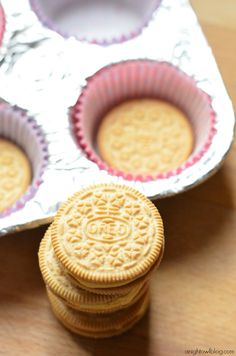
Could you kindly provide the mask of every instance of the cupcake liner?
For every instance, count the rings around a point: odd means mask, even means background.
[[[42,182],[42,176],[48,160],[48,151],[46,142],[44,136],[44,134],[33,118],[28,116],[25,111],[17,107],[12,107],[8,104],[4,103],[0,103],[0,137],[7,139],[15,143],[22,148],[31,163],[32,175],[32,179],[31,184],[25,194],[10,207],[0,213],[0,218],[7,216],[13,212],[23,208],[27,201],[33,198],[38,188]]]
[[[91,77],[87,79],[87,83],[74,107],[71,109],[71,125],[73,134],[77,142],[84,151],[88,158],[96,163],[100,169],[104,169],[113,175],[120,176],[128,180],[134,180],[145,181],[168,178],[175,175],[178,175],[186,169],[199,161],[208,150],[216,131],[215,127],[216,115],[212,107],[212,100],[210,96],[197,87],[197,82],[183,72],[178,68],[167,62],[160,62],[149,60],[132,60],[113,64],[101,69]],[[186,115],[189,119],[192,126],[195,141],[192,153],[188,159],[180,166],[174,170],[150,176],[128,174],[108,166],[99,156],[96,150],[95,136],[97,127],[102,116],[114,106],[125,100],[144,97],[149,98],[156,98],[165,100],[180,108]]]
[[[2,6],[0,2],[0,47],[2,44],[2,42],[5,30],[5,14]]]
[[[79,40],[97,44],[106,45],[117,43],[121,43],[139,35],[150,20],[154,11],[159,7],[161,0],[149,0],[145,2],[134,0],[121,0],[118,2],[114,0],[94,0],[90,1],[82,0],[58,0],[54,2],[45,0],[30,0],[31,7],[43,24],[50,29],[57,32],[61,35],[66,38],[73,36]],[[119,29],[113,30],[118,25]],[[119,24],[115,24],[118,18]],[[81,30],[78,25],[80,23]]]

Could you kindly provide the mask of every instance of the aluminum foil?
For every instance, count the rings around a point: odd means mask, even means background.
[[[37,121],[45,133],[49,151],[49,162],[43,176],[43,182],[32,200],[27,203],[24,208],[0,220],[0,235],[33,227],[50,222],[62,201],[85,185],[103,182],[118,182],[133,186],[151,199],[167,197],[189,189],[202,182],[217,170],[222,162],[232,143],[235,119],[232,104],[227,93],[211,50],[207,43],[188,0],[164,0],[140,35],[126,42],[105,46],[80,42],[73,38],[65,39],[42,25],[31,8],[28,0],[2,0],[6,18],[6,29],[0,53],[0,97],[12,105],[16,105],[28,111]],[[216,134],[208,151],[200,161],[179,175],[165,179],[148,182],[126,181],[120,177],[112,176],[98,168],[96,164],[87,159],[72,138],[69,127],[68,116],[69,108],[74,105],[88,77],[105,65],[129,59],[143,59],[164,60],[178,66],[197,81],[199,87],[208,93],[213,99],[213,107],[217,115]]]

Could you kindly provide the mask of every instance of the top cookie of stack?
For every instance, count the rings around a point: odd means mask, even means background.
[[[154,205],[140,193],[128,187],[111,184],[94,186],[83,190],[76,194],[59,209],[52,228],[52,244],[57,257],[68,272],[83,285],[93,288],[105,288],[119,286],[129,283],[147,273],[158,258],[162,247],[162,227],[160,215]]]
[[[92,317],[85,313],[73,312],[73,306],[66,301],[61,299],[59,308],[54,296],[51,295],[52,290],[49,283],[49,297],[55,313],[67,327],[76,332],[93,336],[110,336],[121,332],[127,329],[127,322],[121,325],[115,325],[112,331],[111,320],[120,320],[121,310],[127,308],[127,316],[131,315],[131,310],[136,303],[137,314],[141,317],[147,306],[147,283],[153,270],[158,266],[163,252],[163,227],[161,218],[155,206],[144,196],[133,188],[114,184],[101,184],[88,187],[75,194],[61,206],[50,229],[51,243],[54,255],[54,263],[58,263],[64,277],[78,289],[78,293],[84,292],[93,294],[109,296],[122,300],[121,295],[129,295],[136,285],[137,293],[127,306],[123,302],[120,307],[116,308],[119,312],[110,313],[108,318],[105,311],[99,318],[99,325],[103,325],[104,330],[97,330],[93,333],[93,325],[91,325],[91,332],[82,332],[81,327],[81,320],[85,318],[88,326]],[[48,281],[45,275],[45,262],[47,255],[44,242],[42,241],[39,254],[40,266],[46,285]],[[66,308],[66,314],[72,316],[62,320],[61,315],[65,315],[65,310],[60,314],[59,309]],[[100,313],[99,307],[93,306],[91,312]],[[130,326],[139,319],[136,315],[130,322]],[[76,320],[76,326],[68,325],[71,319]],[[89,298],[95,302],[98,298]],[[137,289],[137,284],[144,287]],[[78,306],[76,310],[82,310]],[[119,313],[116,317],[113,313]]]

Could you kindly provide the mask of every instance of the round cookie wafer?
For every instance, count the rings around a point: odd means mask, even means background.
[[[40,244],[39,253],[39,265],[44,280],[47,286],[54,294],[58,296],[69,306],[77,310],[92,313],[110,313],[128,306],[136,301],[147,289],[147,282],[143,285],[141,284],[134,290],[130,289],[125,295],[100,295],[86,291],[72,283],[67,274],[55,256],[51,243],[51,228],[50,226]]]
[[[67,306],[47,288],[48,297],[53,311],[55,315],[64,326],[74,333],[84,336],[96,338],[101,338],[110,337],[121,334],[129,329],[140,320],[148,308],[149,302],[149,294],[145,293],[136,303],[129,307],[113,313],[111,314],[88,314],[76,311]]]
[[[116,184],[98,184],[86,188],[75,194],[64,203],[58,211],[53,224],[51,233],[53,246],[56,256],[68,272],[83,284],[91,288],[107,288],[119,286],[129,283],[147,274],[158,259],[163,245],[163,227],[162,220],[156,207],[141,193],[130,187]]]
[[[31,167],[29,161],[26,156],[20,148],[16,145],[9,141],[4,139],[0,139],[0,212],[1,212],[16,202],[25,192],[30,184],[31,178]]]
[[[161,100],[155,99],[136,99],[134,100],[129,100],[115,107],[105,115],[99,127],[97,137],[97,146],[102,159],[111,167],[124,172],[139,175],[152,175],[169,171],[177,168],[188,158],[192,151],[193,147],[193,133],[189,121],[182,111],[171,104]]]
[[[87,295],[87,299],[85,298],[88,304],[73,304],[56,293],[47,285],[47,288],[56,296],[67,306],[74,310],[90,314],[110,314],[118,311],[128,307],[134,304],[147,292],[149,288],[149,284],[145,283],[135,295],[129,296],[131,295],[125,296],[108,296],[102,295],[103,298],[95,298],[95,296]],[[89,291],[87,294],[91,294]],[[107,298],[108,302],[105,302]],[[99,301],[97,304],[97,299]],[[111,302],[108,301],[111,300]]]
[[[125,295],[131,292],[131,291],[135,294],[147,283],[149,282],[153,275],[153,274],[159,266],[163,257],[164,249],[164,244],[161,250],[159,258],[158,259],[147,274],[127,284],[121,286],[110,288],[106,288],[104,285],[104,288],[89,288],[88,286],[84,285],[79,281],[69,274],[67,274],[68,277],[71,281],[74,286],[79,287],[90,292],[103,295],[115,295],[119,296],[121,295]]]

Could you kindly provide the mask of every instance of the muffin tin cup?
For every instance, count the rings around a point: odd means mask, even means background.
[[[45,140],[43,132],[32,117],[27,116],[26,112],[16,107],[13,107],[6,103],[0,103],[0,137],[11,141],[18,145],[25,153],[31,163],[32,177],[31,183],[25,193],[10,207],[1,212],[0,213],[0,219],[18,210],[22,209],[27,202],[33,198],[42,182],[42,176],[48,160],[48,153],[47,144]]]
[[[55,1],[39,0],[30,0],[31,7],[36,14],[43,25],[56,32],[66,38],[70,37],[74,37],[81,41],[85,41],[96,44],[105,45],[124,42],[139,35],[152,17],[153,12],[159,8],[161,0],[149,0],[144,2],[139,0],[122,0],[118,1],[114,0],[94,0],[90,1],[82,0],[59,0]]]
[[[216,115],[212,107],[212,101],[210,96],[197,87],[197,83],[178,68],[167,62],[160,62],[148,60],[136,60],[132,61],[126,61],[111,65],[100,70],[91,77],[87,79],[87,84],[84,88],[77,102],[71,111],[71,116],[72,130],[77,142],[89,159],[93,161],[102,169],[108,171],[111,175],[120,176],[127,180],[132,180],[147,181],[168,178],[172,176],[179,175],[184,171],[198,162],[208,150],[211,144],[216,131],[215,127]],[[96,149],[96,130],[103,115],[116,105],[126,100],[135,98],[156,98],[164,100],[180,108],[187,116],[192,126],[194,137],[194,145],[193,150],[189,158],[180,166],[176,169],[163,173],[158,173],[155,175],[147,176],[128,174],[108,166],[100,157]]]

